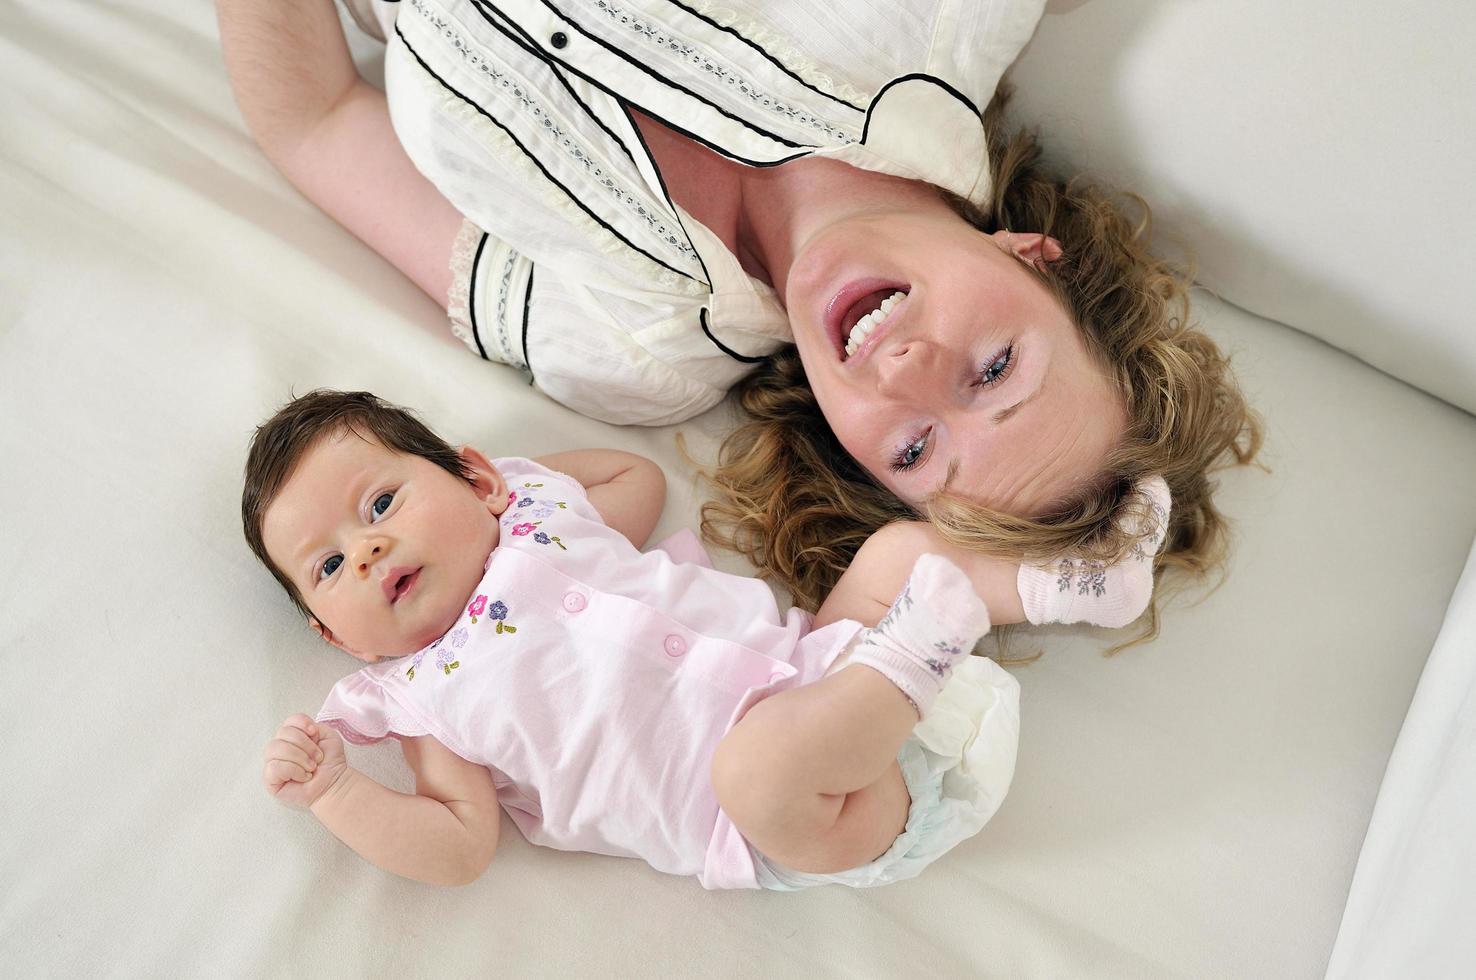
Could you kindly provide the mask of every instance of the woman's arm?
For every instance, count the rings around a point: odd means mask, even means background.
[[[411,163],[391,125],[384,94],[358,77],[332,0],[217,0],[217,12],[226,64],[241,112],[251,133],[269,160],[311,201],[384,257],[444,307],[450,282],[449,258],[462,216]]]
[[[661,515],[665,500],[665,476],[659,466],[645,457],[619,450],[590,449],[564,452],[538,458],[535,462],[571,476],[585,487],[590,501],[606,524],[627,536],[637,549],[644,546]]]

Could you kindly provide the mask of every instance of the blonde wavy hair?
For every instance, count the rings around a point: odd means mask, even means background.
[[[1139,479],[1162,474],[1174,498],[1166,541],[1155,561],[1155,580],[1166,566],[1180,568],[1199,577],[1222,566],[1228,548],[1228,523],[1213,501],[1216,469],[1252,462],[1261,446],[1262,428],[1234,379],[1228,359],[1190,320],[1190,273],[1149,253],[1151,218],[1146,202],[1134,195],[1118,196],[1083,179],[1055,180],[1045,172],[1038,134],[1030,129],[1006,133],[1002,115],[1010,90],[1003,85],[983,116],[995,190],[985,209],[941,192],[958,213],[984,234],[1002,230],[1045,233],[1060,242],[1064,256],[1035,273],[1070,314],[1123,396],[1128,422],[1123,440],[1107,457],[1100,479],[1048,514],[1025,518],[991,510],[955,493],[935,493],[918,512],[883,487],[842,448],[821,412],[793,347],[780,352],[735,386],[736,400],[746,418],[721,444],[716,465],[705,472],[715,497],[702,507],[702,536],[744,554],[764,576],[787,587],[797,605],[815,611],[871,533],[893,521],[926,519],[949,541],[995,558],[1040,563],[1065,554],[1111,562],[1123,558],[1137,542],[1124,528],[1148,517],[1148,501],[1133,490]],[[1115,650],[1158,634],[1158,589],[1143,633]]]

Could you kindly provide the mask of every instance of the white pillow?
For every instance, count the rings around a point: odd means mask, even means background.
[[[1476,411],[1476,321],[1469,298],[1476,275],[1476,83],[1470,48],[1476,40],[1476,5],[1418,0],[1394,4],[1242,0],[1232,4],[1161,0],[1054,0],[1014,71],[1016,120],[1041,125],[1051,162],[1059,168],[1084,169],[1122,188],[1138,191],[1153,205],[1159,240],[1171,236],[1189,245],[1198,260],[1198,279],[1236,305],[1318,336],[1374,365],[1471,411]]]

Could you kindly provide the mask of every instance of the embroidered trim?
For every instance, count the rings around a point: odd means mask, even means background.
[[[643,200],[603,167],[579,141],[562,127],[550,112],[532,97],[534,93],[488,62],[448,20],[430,10],[423,0],[411,0],[411,6],[450,43],[468,65],[480,73],[506,95],[511,96],[527,114],[536,119],[547,137],[571,159],[582,167],[588,177],[631,215],[643,221],[647,229],[684,258],[694,260],[696,252],[684,235],[678,235]]]
[[[863,113],[868,97],[862,90],[823,71],[784,36],[766,24],[752,18],[740,21],[740,16],[733,8],[719,7],[700,0],[692,5],[699,16],[737,35],[743,40],[759,49],[785,71],[812,88]]]
[[[475,261],[486,233],[469,220],[464,219],[453,243],[449,265],[451,272],[451,279],[447,295],[447,312],[452,333],[472,350],[485,359],[486,355],[475,336],[470,305]]]
[[[498,297],[496,305],[496,321],[498,338],[507,362],[523,368],[527,367],[526,361],[518,357],[513,349],[508,330],[508,304],[512,277],[519,255],[511,249],[506,249],[506,257],[498,284]]]
[[[423,70],[419,77],[430,98],[440,102],[440,111],[482,149],[499,157],[503,165],[514,172],[531,194],[537,194],[547,206],[578,232],[582,240],[644,282],[685,295],[693,296],[710,292],[707,284],[675,269],[627,241],[577,203],[540,165],[535,157],[480,107],[438,77],[411,46],[397,22],[395,32],[407,52]]]
[[[607,0],[594,0],[592,7],[602,13],[615,25],[640,38],[650,45],[679,56],[689,67],[705,73],[745,98],[752,104],[793,123],[823,134],[833,140],[844,143],[856,142],[850,135],[802,108],[780,100],[757,86],[747,78],[716,62],[708,54]]]

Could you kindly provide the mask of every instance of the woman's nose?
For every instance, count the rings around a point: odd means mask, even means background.
[[[912,340],[886,351],[878,351],[879,388],[884,395],[915,400],[940,390],[943,380],[939,352],[935,345],[922,341]]]
[[[370,570],[378,561],[387,556],[390,543],[388,538],[381,535],[372,535],[361,538],[351,550],[349,559],[353,572],[361,578],[366,578]]]

